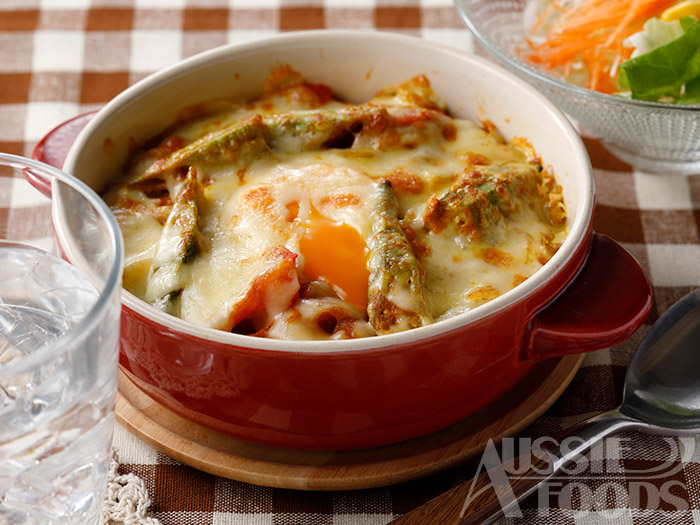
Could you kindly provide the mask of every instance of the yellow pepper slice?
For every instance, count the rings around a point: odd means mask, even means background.
[[[661,20],[668,22],[680,19],[687,16],[692,16],[696,18],[700,18],[700,0],[684,0],[666,9],[660,16]]]

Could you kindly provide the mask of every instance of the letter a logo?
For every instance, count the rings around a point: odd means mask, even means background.
[[[489,440],[483,454],[460,514],[460,518],[464,517],[467,508],[472,504],[478,504],[481,495],[490,490],[494,490],[499,503],[504,511],[504,517],[522,517],[521,511],[509,482],[509,477],[492,440]]]

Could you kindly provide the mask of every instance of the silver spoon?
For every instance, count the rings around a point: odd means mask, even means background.
[[[556,446],[548,450],[530,451],[515,459],[484,472],[477,477],[458,486],[391,522],[391,525],[416,525],[429,523],[435,525],[490,524],[518,506],[518,502],[534,492],[540,484],[551,478],[567,464],[587,451],[599,440],[622,431],[633,430],[657,434],[673,435],[694,434],[700,432],[700,290],[696,290],[678,301],[656,322],[636,351],[627,371],[622,404],[617,408],[594,417],[569,429],[552,440],[557,443],[567,442],[566,450]],[[524,465],[530,465],[529,469],[521,474]],[[520,472],[509,477],[506,472]],[[571,445],[571,436],[578,437]],[[522,467],[513,469],[516,464]]]

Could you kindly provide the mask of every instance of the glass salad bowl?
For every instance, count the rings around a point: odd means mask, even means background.
[[[504,66],[535,86],[563,110],[579,125],[581,132],[598,138],[608,150],[621,160],[642,171],[665,174],[700,174],[700,106],[677,105],[634,100],[597,92],[557,79],[526,63],[519,56],[529,48],[524,36],[530,31],[524,21],[524,12],[528,3],[526,0],[455,0],[456,9],[466,26],[471,30],[479,44]]]

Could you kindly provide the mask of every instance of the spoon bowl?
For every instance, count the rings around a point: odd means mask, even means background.
[[[638,419],[642,422],[668,430],[695,432],[700,428],[700,352],[700,290],[696,290],[679,301],[661,317],[641,343],[627,371],[622,405],[618,410],[625,416]]]

